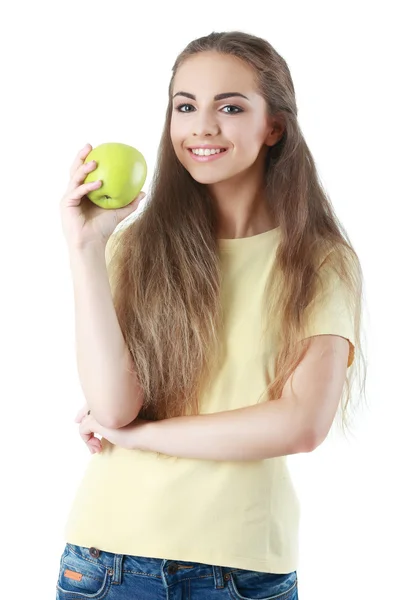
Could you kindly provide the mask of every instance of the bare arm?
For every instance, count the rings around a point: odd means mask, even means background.
[[[125,343],[114,307],[107,270],[104,244],[93,243],[81,248],[75,247],[70,249],[69,253],[74,292],[76,351],[78,372],[82,388],[88,404],[96,420],[105,427],[120,427],[133,421],[138,414],[142,405],[142,397],[141,388],[138,382],[131,355]]]
[[[127,448],[158,452],[174,457],[229,461],[258,460],[311,451],[321,444],[328,434],[337,410],[345,379],[350,345],[346,339],[333,335],[314,336],[307,353],[285,385],[281,398],[276,401],[262,403],[243,408],[211,414],[177,417],[154,422],[138,420],[117,431],[109,430],[96,426],[88,430],[98,433],[113,443]]]

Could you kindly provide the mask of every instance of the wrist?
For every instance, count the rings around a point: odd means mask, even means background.
[[[74,279],[81,274],[86,279],[88,274],[95,272],[97,273],[101,270],[106,270],[106,263],[105,244],[97,243],[98,242],[82,246],[73,245],[68,247],[69,253],[69,262]]]
[[[142,421],[135,431],[134,448],[143,451],[154,451],[154,448],[152,446],[152,441],[154,438],[154,429],[157,425],[157,422],[151,421]]]
[[[83,257],[97,255],[103,256],[105,253],[107,241],[99,240],[88,242],[76,242],[68,244],[68,251],[70,256]]]

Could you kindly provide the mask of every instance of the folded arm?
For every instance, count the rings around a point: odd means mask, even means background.
[[[171,418],[155,422],[134,422],[119,430],[119,435],[124,437],[125,447],[161,453],[176,457],[227,461],[258,460],[311,451],[323,442],[329,431],[336,413],[345,381],[349,349],[349,342],[343,337],[332,335],[313,336],[307,353],[286,384],[279,400],[261,403],[244,408],[211,414]],[[107,430],[100,432],[107,439]]]

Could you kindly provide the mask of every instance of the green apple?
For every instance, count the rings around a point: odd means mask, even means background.
[[[87,195],[90,200],[99,207],[106,209],[115,209],[123,207],[132,202],[139,194],[146,179],[147,173],[147,164],[142,154],[132,146],[120,143],[104,143],[92,149],[86,158],[85,163],[95,160],[97,164],[96,169],[92,170],[87,176],[83,183],[89,183],[100,179],[102,183],[100,188],[90,191]]]

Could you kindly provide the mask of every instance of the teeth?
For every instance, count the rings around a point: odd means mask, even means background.
[[[192,153],[193,153],[200,156],[207,156],[220,153],[220,152],[225,151],[222,149],[191,149]]]

